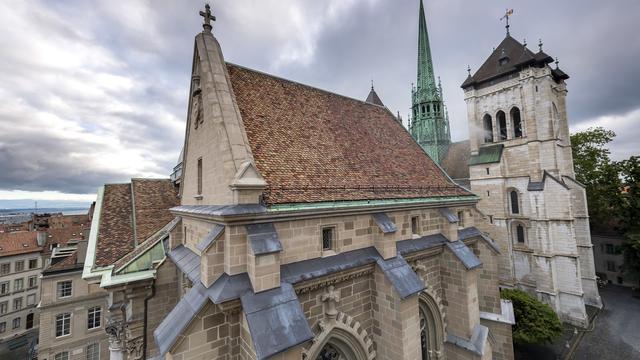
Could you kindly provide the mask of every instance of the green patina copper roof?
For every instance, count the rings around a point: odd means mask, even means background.
[[[469,165],[474,165],[500,162],[501,157],[504,146],[503,144],[497,144],[495,145],[480,147],[478,155],[471,155],[469,162]]]
[[[161,261],[165,258],[165,254],[164,245],[163,241],[159,241],[150,249],[137,258],[122,269],[117,272],[117,275],[119,275],[136,272],[147,270],[151,270],[155,268],[154,264]]]
[[[412,90],[412,116],[409,123],[409,130],[411,134],[424,150],[435,162],[440,163],[446,153],[451,142],[449,120],[444,103],[441,84],[436,84],[430,47],[426,21],[423,4],[421,0],[419,10],[419,23],[417,75],[416,86]]]

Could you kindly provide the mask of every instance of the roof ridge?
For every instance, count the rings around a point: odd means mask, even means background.
[[[337,93],[324,89],[314,86],[306,84],[279,76],[268,73],[263,71],[250,68],[230,62],[226,61],[225,63],[228,65],[234,66],[239,68],[257,73],[263,75],[268,76],[273,78],[302,86],[329,94],[334,95],[361,103],[366,105],[370,105],[388,110],[386,106],[367,102],[364,100],[357,99],[352,97]],[[389,113],[392,115],[394,113]]]

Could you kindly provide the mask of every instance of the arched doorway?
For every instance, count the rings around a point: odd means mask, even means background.
[[[437,360],[442,359],[444,352],[444,323],[437,303],[432,296],[425,292],[420,295],[419,304],[419,319],[422,360]]]
[[[320,330],[311,346],[303,352],[303,359],[308,360],[375,360],[375,351],[372,343],[368,336],[367,331],[361,328],[359,323],[349,316],[343,313],[338,313],[337,317],[328,321],[322,321],[317,325],[317,329]]]

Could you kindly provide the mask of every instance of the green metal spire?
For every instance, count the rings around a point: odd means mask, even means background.
[[[445,155],[451,142],[448,118],[444,104],[441,83],[436,84],[425,16],[423,2],[420,0],[418,31],[418,53],[417,80],[416,87],[412,87],[412,116],[409,129],[412,135],[433,160],[439,163]]]
[[[417,75],[417,88],[420,89],[429,90],[424,92],[424,95],[437,96],[435,79],[429,41],[426,21],[424,13],[423,1],[420,0],[419,21],[418,52]],[[430,100],[435,100],[435,98],[431,98]]]

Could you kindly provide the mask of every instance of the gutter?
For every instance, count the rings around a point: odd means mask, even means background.
[[[153,281],[151,285],[151,294],[144,298],[144,308],[143,331],[143,350],[142,348],[143,354],[143,359],[147,359],[147,344],[148,340],[147,339],[148,317],[148,300],[149,300],[155,296],[155,281]]]

